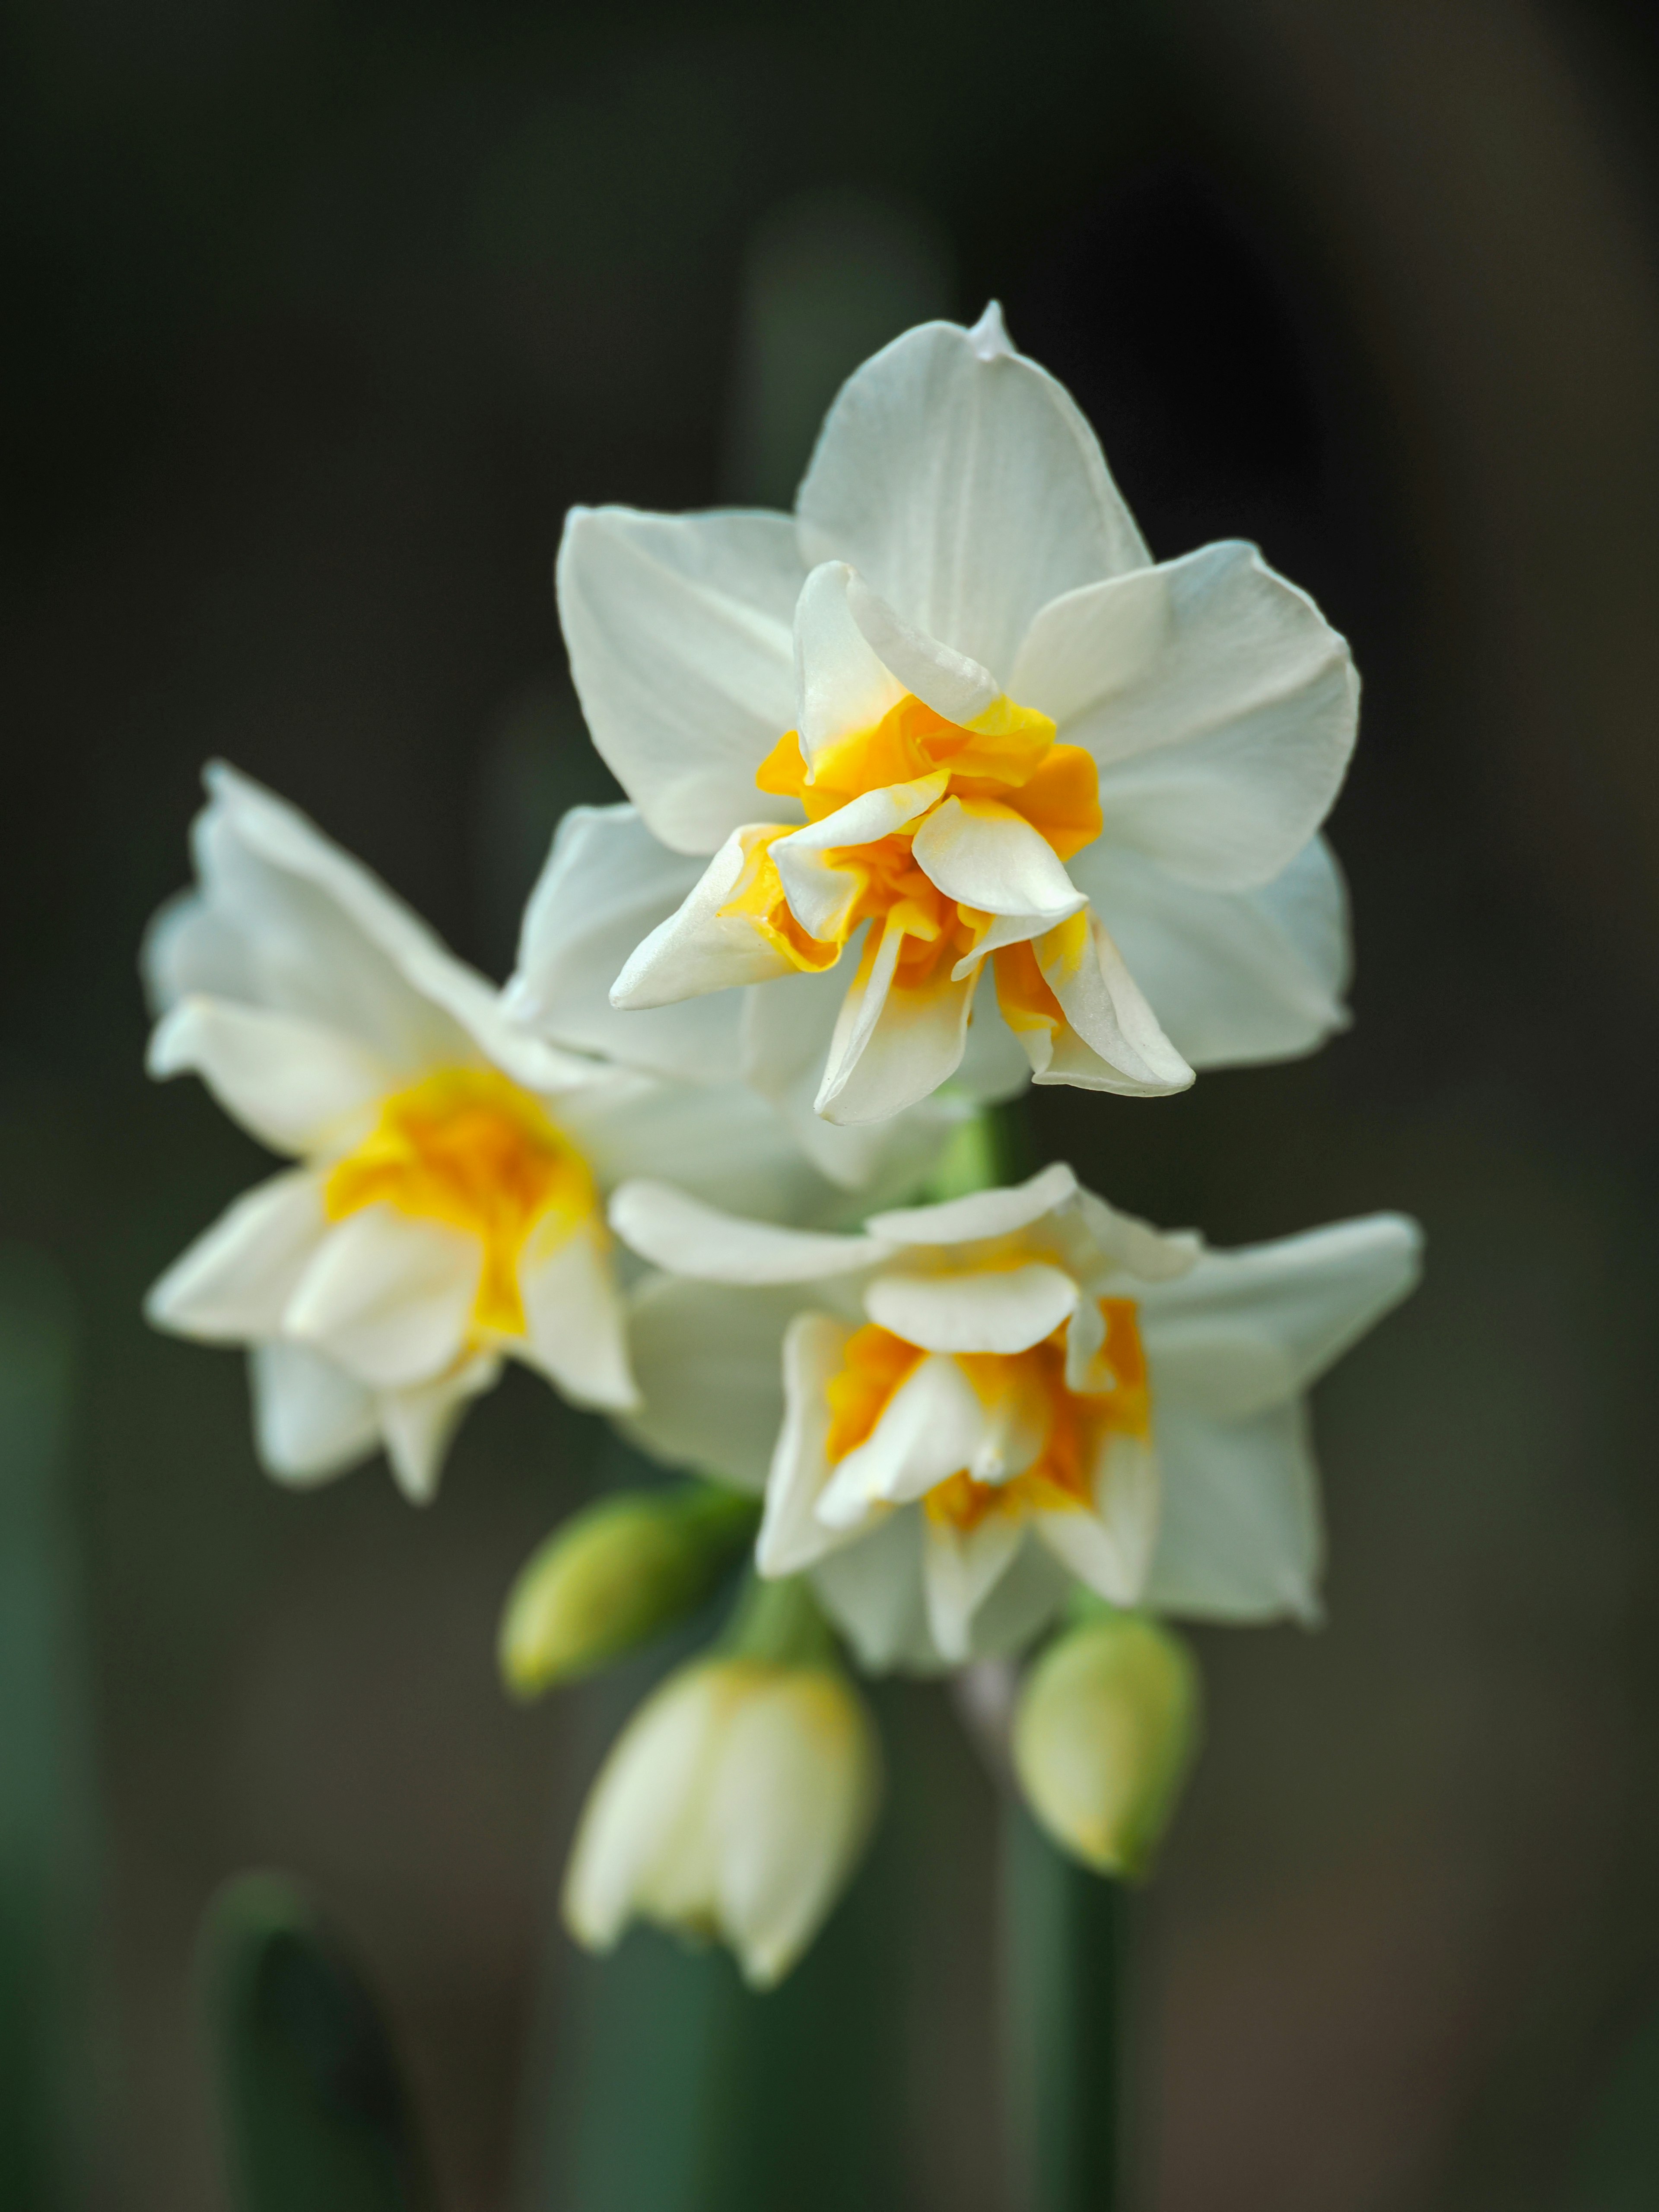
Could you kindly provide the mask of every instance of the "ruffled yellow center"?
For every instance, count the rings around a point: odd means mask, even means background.
[[[950,797],[987,816],[1016,816],[1039,832],[1063,863],[1096,838],[1103,827],[1096,764],[1084,748],[1056,743],[1053,720],[1004,696],[970,724],[956,725],[908,693],[877,724],[826,749],[809,769],[796,731],[787,732],[756,775],[761,792],[799,799],[811,822],[820,821],[866,793],[946,773],[945,787],[903,828],[874,842],[830,849],[828,864],[854,877],[857,886],[830,939],[813,938],[801,926],[789,905],[770,847],[788,830],[771,831],[752,844],[742,877],[721,914],[743,916],[797,969],[817,973],[836,963],[848,940],[865,921],[874,922],[864,952],[861,974],[873,963],[884,929],[890,924],[903,932],[893,987],[918,991],[947,977],[957,961],[972,953],[990,927],[992,915],[949,898],[933,884],[912,857],[912,840],[925,821]],[[999,996],[1014,1027],[1064,1019],[1027,946],[996,952]]]
[[[1105,1298],[1098,1302],[1106,1332],[1095,1366],[1110,1380],[1100,1392],[1074,1393],[1066,1383],[1067,1322],[1036,1346],[1015,1354],[960,1353],[952,1355],[984,1407],[1005,1426],[1041,1440],[1028,1467],[1006,1482],[987,1484],[958,1469],[926,1494],[922,1508],[934,1522],[967,1533],[990,1515],[1088,1509],[1094,1505],[1093,1477],[1102,1449],[1115,1435],[1150,1437],[1151,1407],[1146,1364],[1133,1299]],[[842,1365],[825,1388],[830,1417],[826,1455],[832,1467],[869,1438],[896,1391],[927,1353],[877,1323],[861,1326],[848,1340]]]
[[[587,1163],[533,1097],[491,1068],[459,1068],[439,1072],[383,1101],[374,1128],[333,1167],[324,1187],[327,1218],[336,1222],[383,1202],[411,1218],[438,1222],[479,1237],[484,1258],[471,1316],[476,1328],[497,1334],[523,1335],[527,1328],[518,1265],[533,1231],[553,1247],[585,1224],[601,1234],[599,1198]]]

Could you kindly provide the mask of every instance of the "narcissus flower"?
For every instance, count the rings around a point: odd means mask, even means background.
[[[692,1937],[727,1942],[750,1984],[764,1990],[780,1981],[809,1944],[855,1869],[869,1834],[879,1793],[879,1760],[871,1718],[843,1672],[832,1662],[737,1654],[696,1662],[672,1675],[635,1714],[611,1750],[586,1804],[564,1883],[563,1915],[574,1936],[592,1950],[610,1950],[635,1916]]]
[[[635,1402],[603,1194],[621,1176],[647,1168],[679,1176],[729,1202],[796,1208],[827,1193],[770,1108],[735,1085],[690,1090],[552,1048],[504,1018],[495,987],[459,961],[381,884],[293,810],[228,769],[216,767],[193,837],[200,885],[160,915],[144,948],[143,969],[159,1012],[148,1064],[157,1077],[197,1071],[228,1111],[264,1144],[298,1162],[240,1199],[155,1285],[147,1305],[151,1320],[173,1333],[251,1346],[257,1443],[268,1471],[292,1484],[324,1480],[382,1444],[407,1495],[429,1498],[462,1408],[514,1357],[540,1372],[574,1403],[616,1411]]]
[[[811,1030],[817,1113],[843,1125],[876,1122],[929,1094],[961,1065],[972,1012],[1014,1032],[1037,1080],[1146,1096],[1182,1089],[1194,1066],[1277,1059],[1310,1049],[1341,1024],[1347,938],[1340,878],[1317,836],[1353,744],[1358,685],[1346,647],[1311,603],[1243,544],[1218,544],[1155,567],[1085,420],[1062,387],[1011,347],[994,306],[972,331],[931,323],[897,339],[852,377],[829,414],[792,517],[738,512],[667,518],[616,507],[572,512],[558,562],[559,605],[576,685],[596,744],[660,845],[708,865],[623,964],[612,994],[617,1006],[647,1010],[740,984],[768,987],[747,1045],[753,1068],[798,1072]],[[807,999],[808,985],[852,954],[850,983]]]
[[[793,1231],[727,1216],[660,1184],[624,1184],[611,1203],[612,1225],[639,1254],[668,1271],[638,1293],[632,1337],[644,1403],[630,1424],[645,1445],[672,1462],[713,1464],[766,1489],[757,1564],[768,1576],[806,1571],[868,1666],[934,1664],[1014,1648],[1055,1612],[1073,1577],[1113,1603],[1237,1620],[1315,1614],[1321,1547],[1316,1481],[1304,1395],[1313,1380],[1413,1284],[1421,1240],[1410,1221],[1382,1214],[1233,1253],[1210,1252],[1194,1235],[1166,1235],[1112,1209],[1056,1164],[1020,1186],[870,1217],[862,1237]]]

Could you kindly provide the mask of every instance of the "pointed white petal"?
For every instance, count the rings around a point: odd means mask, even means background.
[[[876,843],[923,814],[943,793],[950,781],[947,770],[927,777],[874,790],[853,799],[833,814],[776,841],[771,850],[793,914],[807,933],[828,940],[842,934],[862,884],[860,877],[834,864],[834,855],[848,848]]]
[[[570,808],[559,823],[550,856],[526,906],[514,973],[502,1002],[508,1017],[548,1041],[659,1074],[699,1083],[716,1079],[731,1066],[738,1045],[738,998],[714,995],[645,1011],[623,1011],[611,1004],[610,986],[635,950],[681,908],[705,872],[702,861],[673,852],[652,836],[634,806]]]
[[[847,559],[906,620],[999,673],[1012,667],[1017,646],[1040,606],[1077,586],[1147,563],[1148,556],[1086,422],[1063,389],[1034,364],[955,325],[933,322],[906,333],[854,373],[830,410],[798,499],[802,546],[808,560]]]
[[[175,1334],[210,1340],[242,1340],[276,1334],[292,1291],[327,1228],[319,1179],[307,1170],[275,1176],[240,1197],[173,1263],[151,1289],[145,1302],[145,1316],[153,1325]]]
[[[804,1283],[866,1268],[890,1254],[890,1246],[867,1237],[793,1230],[725,1213],[669,1185],[639,1178],[621,1187],[612,1196],[609,1215],[613,1229],[640,1256],[672,1273],[704,1281],[748,1285]]]
[[[1015,1353],[1042,1341],[1070,1316],[1078,1300],[1078,1285],[1059,1267],[1035,1261],[1022,1267],[928,1274],[883,1270],[865,1290],[865,1307],[872,1321],[931,1352]]]
[[[1071,1167],[1056,1162],[1019,1184],[982,1191],[934,1205],[889,1210],[868,1218],[866,1232],[892,1245],[920,1244],[938,1245],[975,1242],[1013,1234],[1072,1202],[1079,1186]]]
[[[902,687],[948,720],[965,726],[992,707],[1002,694],[997,678],[979,662],[941,642],[904,618],[854,571],[846,570],[848,609],[871,647]]]
[[[619,1425],[647,1451],[670,1465],[702,1470],[758,1495],[763,1491],[784,1413],[781,1346],[786,1328],[810,1293],[713,1286],[664,1275],[650,1277],[631,1294],[629,1304],[630,1363],[643,1402]]]
[[[885,924],[872,961],[861,964],[842,1005],[815,1107],[826,1118],[842,1124],[879,1122],[917,1105],[954,1074],[963,1058],[976,979],[971,975],[959,981],[942,964],[926,985],[913,989],[895,980],[905,935],[892,921]]]
[[[985,1443],[988,1423],[985,1410],[954,1358],[931,1354],[913,1369],[889,1399],[868,1438],[838,1462],[815,1508],[819,1522],[832,1530],[857,1528],[880,1506],[916,1501],[939,1484],[974,1466]]]
[[[953,1664],[965,1662],[971,1655],[973,1620],[980,1606],[1008,1569],[1025,1539],[1023,1518],[1009,1513],[992,1512],[971,1529],[963,1530],[930,1521],[926,1523],[923,1547],[924,1587],[930,1633],[942,1657]]]
[[[410,1218],[384,1204],[369,1206],[333,1227],[317,1249],[290,1297],[283,1317],[283,1334],[314,1346],[372,1388],[386,1391],[427,1381],[450,1368],[464,1347],[482,1267],[482,1247],[477,1238],[435,1222]]]
[[[1253,545],[1224,542],[1175,562],[1080,590],[1042,609],[1023,643],[1008,687],[1018,699],[1055,717],[1063,741],[1086,746],[1099,763],[1107,838],[1151,854],[1176,874],[1215,890],[1243,890],[1270,881],[1306,843],[1330,809],[1353,747],[1358,686],[1346,645],[1306,595],[1269,570]]]
[[[1350,972],[1348,910],[1340,874],[1323,840],[1315,839],[1270,884],[1249,892],[1216,893],[1187,884],[1147,856],[1099,841],[1072,863],[1075,876],[1147,997],[1172,1043],[1194,1067],[1261,1063],[1305,1054],[1348,1024],[1343,997]]]
[[[1022,1046],[1001,1017],[997,1006],[992,963],[984,960],[979,967],[963,1054],[951,1087],[969,1099],[987,1103],[1000,1103],[1024,1091],[1030,1079],[1030,1063]]]
[[[410,1504],[426,1504],[435,1497],[445,1459],[463,1413],[472,1398],[493,1387],[501,1371],[501,1360],[495,1354],[480,1354],[463,1361],[454,1371],[426,1383],[381,1394],[376,1402],[377,1419],[386,1455],[399,1489]]]
[[[694,995],[792,975],[793,963],[770,945],[745,915],[722,915],[720,909],[731,900],[754,844],[776,825],[750,824],[732,833],[681,905],[641,942],[625,963],[609,994],[612,1007],[629,1010],[657,1008]]]
[[[1182,1277],[1191,1270],[1203,1248],[1201,1240],[1192,1231],[1164,1231],[1108,1204],[1093,1193],[1079,1188],[1075,1202],[1080,1222],[1100,1262],[1112,1269],[1120,1269],[1148,1282],[1160,1282]]]
[[[1177,1280],[1148,1287],[1140,1299],[1140,1323],[1158,1401],[1188,1402],[1211,1415],[1243,1416],[1306,1388],[1415,1285],[1421,1270],[1422,1235],[1416,1224],[1401,1216],[1380,1213],[1234,1252],[1206,1252],[1188,1274]]]
[[[275,1480],[292,1487],[309,1487],[331,1480],[367,1457],[380,1443],[374,1398],[368,1389],[321,1354],[305,1346],[267,1340],[252,1345],[248,1353],[256,1448],[262,1468]]]
[[[1087,902],[1047,842],[1024,817],[996,801],[950,798],[934,810],[915,836],[911,849],[918,866],[946,896],[993,915],[1020,917],[1022,922],[1041,916],[1040,927],[1051,927],[1079,911]],[[981,943],[977,957],[995,947]],[[1036,929],[1021,929],[1021,936],[1036,934]]]
[[[1035,1534],[1077,1578],[1111,1603],[1131,1607],[1139,1601],[1148,1572],[1158,1531],[1162,1492],[1157,1456],[1150,1446],[1137,1437],[1121,1436],[1109,1439],[1096,1471],[1094,1510],[1038,1511],[1030,1521]]]
[[[1087,931],[1060,929],[1035,941],[1038,966],[1066,1018],[1068,1029],[1054,1040],[1047,1065],[1033,1071],[1037,1083],[1061,1083],[1133,1096],[1164,1096],[1190,1085],[1194,1073],[1170,1043],[1116,948],[1095,915],[1089,915]]]
[[[796,1315],[785,1333],[782,1347],[782,1373],[786,1410],[767,1480],[765,1510],[755,1553],[757,1570],[763,1577],[778,1577],[799,1572],[833,1550],[841,1539],[817,1519],[814,1508],[830,1474],[826,1447],[831,1417],[826,1389],[843,1363],[852,1327],[832,1316],[811,1310]]]
[[[1218,1421],[1178,1402],[1159,1405],[1158,1422],[1164,1493],[1160,1529],[1143,1601],[1155,1610],[1224,1620],[1262,1620],[1287,1615],[1311,1622],[1319,1617],[1317,1587],[1323,1548],[1316,1474],[1309,1439],[1304,1402],[1294,1398],[1241,1422]]]
[[[824,749],[851,734],[873,726],[903,696],[904,686],[883,663],[854,617],[847,593],[852,574],[844,562],[830,561],[816,567],[806,580],[795,610],[793,638],[796,698],[793,722],[809,769]]]
[[[876,1522],[855,1541],[831,1553],[811,1571],[811,1585],[849,1642],[862,1669],[876,1674],[902,1665],[924,1666],[937,1660],[927,1629],[922,1585],[922,1516],[914,1508],[899,1510]]]
[[[632,1410],[640,1403],[628,1357],[625,1317],[610,1253],[597,1224],[566,1232],[561,1224],[544,1224],[532,1234],[520,1261],[519,1276],[528,1331],[526,1343],[513,1347],[520,1358],[543,1373],[574,1404],[616,1413]]]
[[[739,512],[665,518],[620,507],[577,508],[568,516],[556,566],[557,600],[575,685],[596,745],[655,836],[677,852],[708,854],[757,812],[754,774],[793,717],[794,695],[792,618],[805,574],[786,518]]]
[[[400,1085],[398,1074],[387,1062],[337,1030],[306,1019],[243,1004],[191,994],[174,1004],[152,1034],[147,1058],[148,1073],[159,1079],[188,1071],[198,1072],[223,1109],[262,1142],[281,1153],[312,1154],[348,1146],[379,1100]]]

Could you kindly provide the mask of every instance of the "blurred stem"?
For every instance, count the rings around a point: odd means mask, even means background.
[[[1006,2074],[1015,2212],[1121,2212],[1124,2159],[1124,2002],[1127,1899],[1122,1885],[1078,1866],[1050,1844],[1018,1796],[1005,1804],[1003,1839]]]

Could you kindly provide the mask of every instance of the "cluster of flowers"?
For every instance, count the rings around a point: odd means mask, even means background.
[[[1353,745],[1358,686],[1344,640],[1245,544],[1154,565],[1080,413],[1056,382],[1012,349],[994,307],[973,330],[933,323],[904,335],[853,375],[830,412],[793,515],[575,511],[558,559],[558,605],[586,720],[630,803],[568,812],[525,915],[517,973],[501,991],[457,960],[380,884],[283,803],[222,766],[194,832],[198,884],[159,915],[144,948],[158,1077],[192,1069],[246,1129],[293,1163],[240,1199],[155,1286],[150,1317],[178,1334],[249,1346],[258,1451],[280,1481],[317,1484],[381,1448],[408,1498],[430,1499],[459,1414],[516,1358],[685,1477],[600,1502],[556,1532],[523,1571],[502,1620],[503,1671],[524,1694],[592,1669],[702,1607],[746,1553],[745,1589],[716,1649],[671,1676],[623,1732],[590,1796],[566,1881],[572,1930],[602,1948],[636,1915],[725,1937],[757,1985],[788,1970],[849,1878],[878,1796],[874,1732],[846,1668],[947,1671],[1029,1653],[1012,1728],[1015,1769],[1039,1820],[1089,1864],[1136,1873],[1155,1844],[1192,1743],[1196,1679],[1164,1614],[1245,1621],[1316,1615],[1321,1534],[1304,1395],[1316,1376],[1413,1284],[1419,1236],[1384,1214],[1227,1254],[1118,1212],[1061,1164],[997,1188],[985,1110],[1033,1081],[1144,1097],[1180,1091],[1200,1067],[1310,1052],[1342,1025],[1347,931],[1340,877],[1318,835]]]

